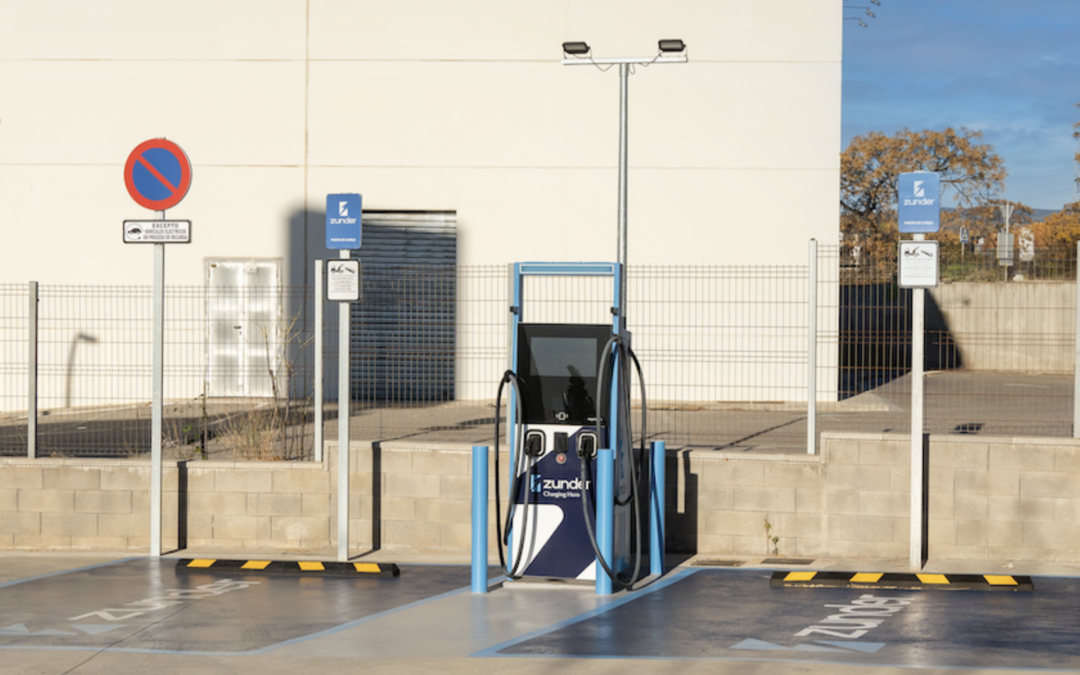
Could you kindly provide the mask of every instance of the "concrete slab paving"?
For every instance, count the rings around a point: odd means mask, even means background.
[[[612,672],[635,668],[648,672],[886,673],[915,667],[928,672],[1056,672],[1080,670],[1080,609],[1074,601],[1080,589],[1076,576],[1036,577],[1034,593],[895,591],[856,589],[769,589],[773,567],[722,569],[683,565],[642,591],[599,598],[586,589],[538,584],[496,588],[483,596],[470,593],[467,565],[402,563],[402,576],[396,579],[310,578],[176,574],[175,559],[20,554],[0,556],[0,673],[200,673],[392,672],[489,673]],[[843,561],[822,561],[821,568],[853,568]],[[888,565],[869,565],[880,572]]]

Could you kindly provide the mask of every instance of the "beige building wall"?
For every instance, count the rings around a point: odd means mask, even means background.
[[[9,256],[0,282],[149,283],[152,267],[150,247],[121,244],[121,220],[154,216],[128,198],[121,175],[127,155],[141,141],[162,135],[182,145],[195,166],[190,196],[167,215],[193,220],[193,244],[169,246],[167,269],[169,283],[202,283],[204,257],[285,257],[292,284],[304,280],[304,261],[323,256],[323,223],[303,214],[321,212],[327,192],[360,191],[370,209],[448,209],[458,211],[460,264],[504,263],[522,259],[605,260],[615,257],[619,79],[616,72],[560,65],[562,41],[586,39],[597,56],[653,56],[658,38],[681,37],[689,46],[689,64],[637,68],[630,80],[630,261],[639,264],[682,264],[803,262],[808,238],[832,242],[837,232],[842,21],[840,4],[782,0],[766,4],[729,0],[500,2],[293,0],[163,3],[128,0],[62,0],[50,3],[0,2],[0,77],[5,90],[0,115],[0,215]]]
[[[6,253],[0,283],[151,285],[152,246],[122,244],[121,221],[157,217],[128,197],[122,171],[130,150],[148,138],[165,137],[182,146],[194,165],[191,192],[167,217],[192,220],[192,243],[167,247],[166,284],[202,285],[207,258],[281,259],[287,286],[312,282],[314,259],[338,256],[323,248],[326,193],[362,192],[366,209],[456,211],[459,265],[478,266],[525,260],[602,261],[616,260],[619,70],[561,66],[563,40],[587,40],[597,57],[654,56],[661,37],[685,40],[690,63],[636,68],[629,82],[629,261],[631,265],[805,265],[809,238],[831,244],[838,235],[842,9],[839,2],[644,0],[364,0],[193,0],[179,4],[130,0],[28,2],[0,0],[0,213]],[[736,396],[771,400],[793,396],[773,386],[741,388]],[[461,398],[488,398],[495,389],[458,382]],[[472,322],[466,291],[458,295],[461,321]],[[786,337],[806,328],[784,320],[775,330]],[[744,300],[775,297],[775,289],[763,286]],[[803,376],[798,367],[780,377],[786,388]],[[477,367],[462,360],[459,374]],[[71,326],[72,340],[87,327]]]

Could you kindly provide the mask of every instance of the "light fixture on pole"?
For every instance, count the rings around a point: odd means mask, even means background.
[[[590,55],[592,49],[583,41],[563,42],[563,65],[593,65],[604,71],[614,65],[619,65],[620,81],[620,135],[619,158],[618,226],[617,258],[623,270],[620,282],[620,306],[625,307],[627,299],[626,287],[627,253],[627,237],[628,119],[628,78],[635,66],[647,67],[654,64],[673,63],[688,63],[687,46],[682,39],[663,39],[658,41],[658,53],[651,57],[631,57],[597,58]],[[625,316],[619,316],[620,329],[625,329]]]
[[[876,16],[870,7],[866,6],[859,6],[843,4],[843,10],[852,9],[865,9],[865,15],[871,18],[876,18]],[[868,27],[868,24],[860,17],[851,16],[847,17],[843,17],[843,20],[856,20],[861,27]],[[881,0],[869,0],[874,6],[882,7]]]

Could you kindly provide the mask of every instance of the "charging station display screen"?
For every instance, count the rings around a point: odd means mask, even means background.
[[[597,372],[603,348],[611,337],[611,326],[582,324],[520,324],[518,338],[518,361],[516,370],[521,384],[523,403],[522,410],[526,423],[549,423],[576,425],[592,425],[596,423],[596,406]]]
[[[530,375],[545,377],[588,374],[595,376],[598,367],[597,354],[598,347],[596,338],[554,337],[534,337],[530,343],[532,357],[530,365]]]

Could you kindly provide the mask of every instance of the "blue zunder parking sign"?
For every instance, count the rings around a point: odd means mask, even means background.
[[[913,172],[900,174],[898,178],[898,225],[900,233],[934,233],[940,230],[940,174],[933,172]]]
[[[359,249],[361,245],[361,207],[362,199],[360,194],[328,194],[326,201],[326,248],[331,249]]]

